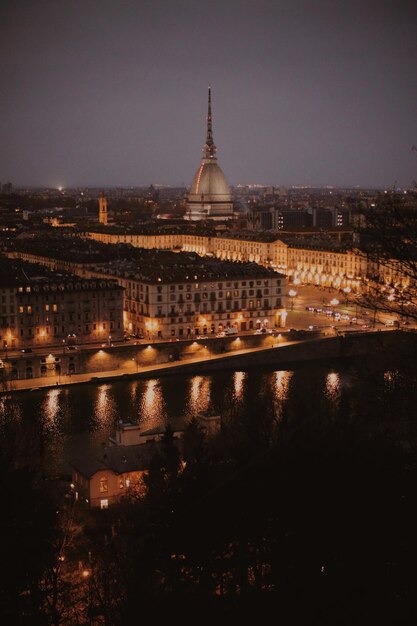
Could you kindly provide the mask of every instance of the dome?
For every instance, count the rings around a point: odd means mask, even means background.
[[[230,188],[216,158],[216,147],[213,140],[211,106],[211,91],[209,87],[208,98],[207,132],[206,141],[203,149],[204,155],[201,164],[194,177],[188,194],[186,208],[186,215],[185,219],[194,220],[201,220],[208,219],[221,220],[233,218],[233,206]]]
[[[207,200],[229,202],[231,201],[231,192],[224,174],[222,170],[216,161],[208,161],[204,159],[195,175],[191,185],[188,197],[191,200],[200,201],[202,196]]]

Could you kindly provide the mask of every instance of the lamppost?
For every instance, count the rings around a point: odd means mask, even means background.
[[[108,345],[111,346],[111,340],[112,338],[110,334],[108,337]]]
[[[292,289],[290,290],[289,290],[288,294],[291,300],[291,311],[293,310],[294,304],[294,299],[297,295],[297,291],[293,289]]]
[[[138,370],[139,366],[137,357],[132,357],[132,361],[134,361],[136,365],[136,372],[138,372]]]
[[[4,343],[5,355],[5,359],[7,362],[8,358],[8,343],[6,342]]]

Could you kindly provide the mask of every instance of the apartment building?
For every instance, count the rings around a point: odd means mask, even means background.
[[[4,350],[57,345],[67,345],[100,341],[107,341],[110,335],[114,340],[123,339],[123,289],[114,281],[103,278],[98,280],[81,279],[77,276],[52,271],[38,264],[18,262],[1,257],[0,262],[0,284],[1,314],[0,345]]]
[[[124,326],[127,333],[153,338],[185,338],[222,332],[231,327],[241,331],[285,326],[285,276],[269,268],[254,263],[222,260],[185,252],[179,253],[163,250],[144,250],[125,245],[106,245],[80,240],[74,243],[74,238],[57,238],[47,241],[41,239],[17,242],[8,254],[28,261],[40,263],[56,270],[65,269],[86,278],[101,280],[112,279],[124,289]],[[78,249],[71,259],[69,251],[74,248]]]

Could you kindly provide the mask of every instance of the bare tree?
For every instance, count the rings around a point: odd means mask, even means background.
[[[417,320],[417,193],[408,195],[391,192],[381,204],[366,213],[366,222],[360,231],[362,253],[366,254],[368,265],[368,274],[367,285],[360,299],[360,304],[377,312],[384,312],[394,314],[403,321],[412,320]]]

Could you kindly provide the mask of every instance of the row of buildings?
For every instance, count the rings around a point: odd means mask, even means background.
[[[88,322],[83,309],[81,331],[90,331],[90,337],[83,334],[82,342],[103,340],[109,335],[114,336],[113,327],[116,322],[118,331],[153,339],[189,338],[226,332],[229,327],[241,331],[284,326],[286,320],[285,297],[285,277],[272,269],[252,262],[235,262],[200,256],[192,252],[175,253],[171,251],[138,249],[125,244],[106,245],[73,237],[55,237],[47,240],[43,238],[17,241],[10,245],[6,253],[12,259],[40,265],[58,273],[69,272],[96,285],[115,284],[123,295],[117,301],[121,311],[116,321],[109,318],[111,311],[109,307],[102,319]],[[30,339],[29,345],[39,345],[44,335],[13,332],[9,318],[4,319],[4,331],[9,337],[7,344],[19,347]],[[107,293],[103,286],[103,296],[110,306],[116,293]],[[62,340],[62,336],[51,331],[47,333],[50,339]],[[65,329],[80,336],[77,327]],[[21,322],[28,324],[28,317],[22,316]],[[123,319],[119,329],[120,314]],[[96,298],[91,291],[90,299]]]
[[[358,245],[329,238],[282,238],[271,232],[235,231],[202,233],[184,228],[136,232],[130,232],[113,227],[92,229],[83,233],[84,237],[107,244],[115,244],[122,243],[145,249],[171,250],[193,252],[203,256],[232,261],[251,262],[270,268],[284,274],[293,281],[313,284],[340,289],[348,287],[355,291],[361,291],[369,280],[389,284],[408,285],[409,278],[403,275],[395,262],[380,264],[363,252]]]

